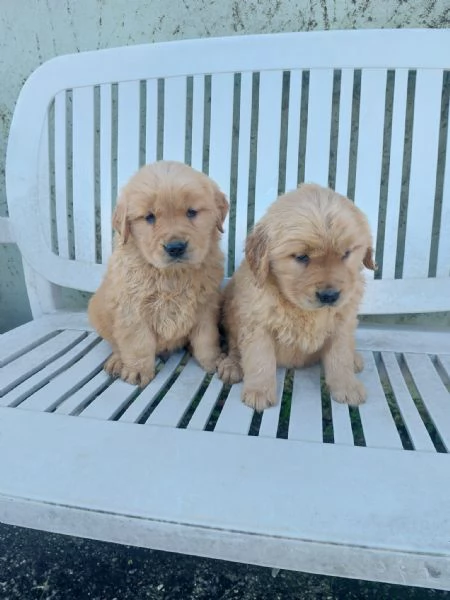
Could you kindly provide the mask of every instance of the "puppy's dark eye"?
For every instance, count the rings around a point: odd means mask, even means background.
[[[343,254],[342,259],[343,260],[347,259],[351,253],[351,252],[352,251],[348,250]]]
[[[300,263],[305,264],[305,265],[309,263],[310,259],[308,255],[294,255],[295,260]]]
[[[196,217],[198,213],[198,211],[194,209],[190,208],[189,208],[186,213],[186,216],[190,219],[192,219]]]
[[[145,218],[148,223],[150,224],[154,224],[156,220],[156,216],[152,213],[149,213]]]

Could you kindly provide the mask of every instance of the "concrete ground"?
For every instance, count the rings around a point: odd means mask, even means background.
[[[270,569],[102,543],[0,525],[0,600],[215,600],[389,600],[450,600],[450,592],[427,590],[282,571],[273,579]]]

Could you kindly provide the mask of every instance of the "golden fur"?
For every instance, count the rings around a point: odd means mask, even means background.
[[[247,239],[245,259],[225,289],[223,303],[223,325],[228,338],[228,355],[219,361],[218,372],[224,382],[233,383],[244,379],[242,398],[245,403],[259,411],[276,403],[276,366],[298,367],[322,360],[327,384],[335,401],[356,405],[365,400],[365,388],[353,373],[363,368],[362,358],[355,353],[354,338],[358,309],[364,290],[363,265],[374,270],[371,233],[365,216],[351,201],[329,189],[305,183],[296,190],[282,196],[272,204]],[[339,293],[334,304],[323,304]]]
[[[223,255],[219,247],[220,232],[228,210],[227,198],[209,177],[181,163],[169,161],[161,161],[143,167],[130,180],[121,193],[113,217],[113,225],[116,230],[115,248],[109,262],[105,279],[89,303],[89,317],[92,324],[103,338],[111,342],[113,353],[105,364],[105,370],[133,384],[145,385],[155,376],[155,355],[190,344],[193,354],[205,370],[213,372],[219,355],[218,320],[220,291],[219,287],[223,277]],[[168,245],[180,241],[187,245],[185,255],[172,257],[167,251]]]

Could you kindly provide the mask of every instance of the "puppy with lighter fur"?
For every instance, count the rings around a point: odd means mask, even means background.
[[[132,177],[121,193],[113,215],[113,226],[116,231],[115,248],[109,262],[105,279],[89,303],[89,318],[98,333],[111,344],[113,353],[104,366],[107,372],[132,384],[146,385],[155,375],[155,356],[189,345],[194,356],[206,371],[214,371],[220,354],[218,329],[220,286],[224,272],[224,257],[218,245],[223,223],[228,211],[228,201],[216,184],[207,176],[181,163],[170,161],[161,161],[143,167]]]
[[[371,234],[366,217],[350,200],[328,189],[312,184],[304,184],[297,189],[278,198],[269,208],[247,239],[244,260],[225,289],[223,300],[223,324],[228,340],[228,354],[218,362],[218,374],[225,383],[234,383],[243,380],[242,400],[257,411],[276,404],[276,366],[299,367],[322,361],[327,385],[335,401],[355,405],[364,402],[366,395],[364,386],[353,374],[363,369],[362,357],[355,352],[354,332],[357,324],[357,315],[364,288],[363,266],[375,270]]]

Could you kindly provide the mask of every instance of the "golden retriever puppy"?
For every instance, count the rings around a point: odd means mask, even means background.
[[[155,375],[155,356],[189,344],[194,356],[206,371],[214,371],[220,354],[218,329],[220,286],[224,274],[223,255],[219,247],[220,232],[228,210],[228,202],[225,196],[208,176],[178,162],[162,161],[142,167],[130,180],[122,191],[113,215],[113,226],[116,230],[115,247],[109,262],[105,278],[89,304],[89,318],[98,333],[111,344],[113,352],[104,367],[107,372],[132,384],[146,385]]]
[[[365,400],[365,388],[353,373],[363,368],[362,358],[355,353],[354,332],[357,322],[357,314],[364,288],[363,265],[372,270],[376,268],[373,259],[371,234],[366,217],[350,200],[328,189],[312,184],[303,184],[298,189],[277,198],[246,240],[245,259],[225,289],[223,300],[223,325],[228,338],[228,355],[218,362],[218,374],[225,383],[234,383],[244,379],[242,398],[247,405],[260,411],[276,403],[276,366],[299,367],[322,360],[326,381],[334,400],[356,406]]]

